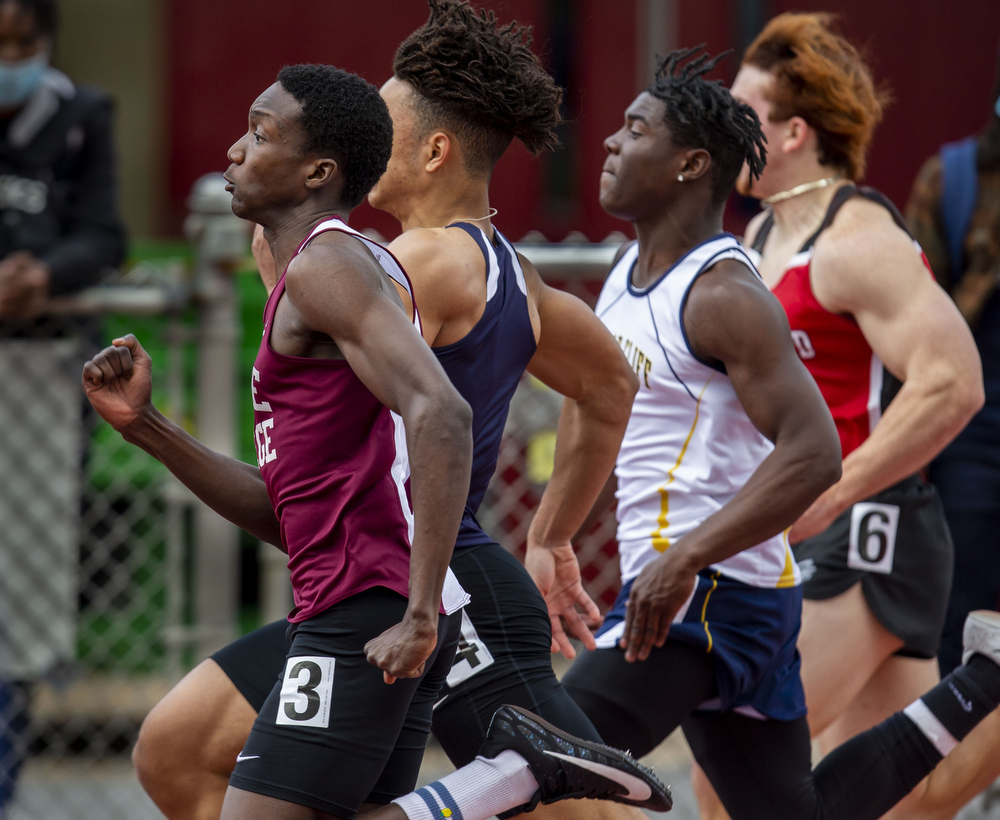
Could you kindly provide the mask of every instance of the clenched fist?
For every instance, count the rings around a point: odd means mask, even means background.
[[[134,335],[129,334],[124,337],[113,340],[112,346],[106,348],[85,364],[83,370],[83,388],[89,400],[100,416],[119,432],[126,429],[151,407],[151,360]]]
[[[366,643],[364,650],[368,661],[382,670],[386,684],[391,684],[398,678],[414,678],[424,674],[426,661],[432,653],[437,643],[437,615],[430,619],[415,619],[407,612],[402,621]]]

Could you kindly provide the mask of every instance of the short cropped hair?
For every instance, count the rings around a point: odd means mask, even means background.
[[[462,0],[429,0],[430,14],[428,21],[414,32],[398,47],[393,66],[396,78],[409,84],[417,93],[414,104],[418,125],[425,135],[438,126],[454,131],[462,145],[469,174],[487,177],[512,140],[517,137],[534,155],[557,144],[556,128],[562,121],[559,109],[563,94],[531,50],[531,29],[513,22],[499,28],[494,12],[478,11]]]
[[[766,158],[765,142],[758,117],[751,107],[736,100],[720,81],[708,81],[704,78],[729,51],[711,58],[702,45],[693,48],[676,50],[660,60],[654,82],[645,90],[665,104],[664,120],[670,129],[673,143],[679,147],[704,149],[710,154],[712,161],[712,183],[713,205],[726,201],[744,164],[748,164],[751,178],[760,177]]]
[[[775,78],[769,98],[772,107],[770,120],[780,122],[795,116],[801,116],[817,133],[821,163],[838,168],[849,178],[858,181],[864,177],[867,151],[875,129],[882,118],[884,105],[889,102],[890,94],[875,87],[871,71],[861,54],[833,27],[833,17],[829,14],[784,13],[772,19],[747,50],[743,62],[768,72]]]
[[[345,181],[341,194],[342,203],[349,208],[358,206],[385,171],[392,151],[392,122],[385,104],[375,87],[360,77],[329,65],[304,64],[284,67],[276,79],[302,106],[300,122],[305,133],[303,148],[304,154],[327,154],[336,160],[343,172]]]

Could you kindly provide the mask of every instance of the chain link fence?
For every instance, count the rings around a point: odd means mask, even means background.
[[[134,820],[161,816],[137,785],[128,755],[144,716],[194,660],[235,635],[236,613],[234,606],[224,616],[196,602],[210,597],[203,588],[218,586],[209,574],[195,572],[205,555],[218,555],[218,544],[198,544],[197,537],[213,519],[152,457],[122,439],[92,411],[81,389],[81,365],[111,338],[134,329],[153,360],[154,404],[177,421],[234,439],[235,341],[231,267],[248,249],[248,227],[230,214],[228,194],[212,179],[195,192],[190,234],[195,250],[194,268],[175,261],[141,266],[72,298],[53,301],[42,319],[0,321],[0,818],[11,820]],[[221,362],[231,377],[207,408],[195,401],[204,379],[214,379]],[[228,575],[239,574],[235,559]]]
[[[81,363],[115,336],[141,325],[140,340],[153,359],[154,404],[216,449],[235,454],[238,398],[239,305],[229,273],[248,248],[245,228],[231,217],[227,195],[210,185],[194,195],[189,231],[195,247],[194,269],[134,270],[127,280],[99,286],[67,302],[55,303],[46,319],[18,324],[0,323],[0,619],[0,817],[19,820],[75,820],[160,817],[134,780],[128,755],[144,716],[188,668],[238,633],[239,534],[195,501],[156,460],[126,442],[91,410],[80,388]],[[483,524],[513,550],[522,550],[528,523],[550,472],[561,397],[526,376],[514,399],[496,477],[483,508]],[[611,513],[580,544],[590,593],[606,607],[618,588]],[[261,551],[260,610],[266,617],[287,611],[287,576],[273,547]],[[590,281],[575,266],[550,265],[561,285],[594,303],[601,279]],[[548,246],[532,244],[531,254],[551,252]]]
[[[128,790],[117,796],[94,771],[109,761],[123,761],[143,716],[167,688],[168,649],[163,640],[168,624],[170,519],[172,513],[164,468],[143,452],[125,443],[90,411],[79,384],[82,362],[98,349],[97,321],[48,318],[0,339],[0,626],[0,796],[6,804],[17,780],[21,780],[9,818],[136,817]],[[152,336],[144,340],[156,351],[168,347],[165,339]],[[165,356],[154,378],[169,384]]]
[[[80,388],[81,363],[108,339],[133,328],[143,315],[141,341],[153,358],[154,404],[216,449],[236,455],[242,392],[237,373],[248,369],[247,351],[257,343],[259,306],[243,310],[248,342],[239,360],[238,302],[233,289],[232,266],[246,251],[245,227],[230,216],[227,198],[210,189],[188,227],[196,249],[193,269],[132,273],[145,284],[101,286],[55,309],[44,325],[0,328],[0,817],[9,820],[151,820],[162,817],[137,784],[128,755],[145,714],[193,664],[238,634],[239,533],[201,506],[159,463],[117,435],[90,410]],[[479,514],[484,528],[522,558],[528,527],[551,472],[561,397],[526,375],[514,396],[495,475]],[[519,244],[549,282],[594,303],[621,236],[602,244]],[[576,543],[587,591],[604,611],[612,604],[620,586],[613,509],[606,510]],[[282,617],[291,598],[282,555],[265,545],[259,550],[258,622]]]

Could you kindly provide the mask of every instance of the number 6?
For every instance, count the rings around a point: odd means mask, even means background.
[[[894,554],[900,510],[898,506],[871,502],[856,503],[852,510],[847,564],[849,568],[884,574],[891,574],[893,565]]]

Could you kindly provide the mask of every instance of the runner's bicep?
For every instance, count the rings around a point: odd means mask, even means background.
[[[354,333],[343,340],[335,340],[355,373],[380,402],[404,417],[415,399],[436,394],[445,386],[450,387],[450,382],[437,360],[414,326],[391,300],[377,299],[355,318],[357,325]]]
[[[931,281],[925,281],[907,289],[887,304],[883,303],[857,309],[854,315],[863,335],[875,354],[891,373],[903,381],[924,376],[928,369],[942,368],[961,372],[979,368],[978,355],[971,331],[952,301],[940,287]]]
[[[795,352],[787,319],[780,304],[760,283],[747,277],[727,278],[708,272],[692,287],[684,313],[684,323],[693,352],[705,361],[716,361],[724,368],[747,415],[760,433],[774,443],[790,426],[800,427],[812,417],[832,423],[824,401],[815,383]]]
[[[538,306],[540,330],[536,351],[527,368],[528,372],[559,393],[572,399],[581,399],[596,390],[606,389],[610,378],[619,377],[626,381],[634,381],[629,365],[616,341],[601,321],[588,306],[575,296],[543,285],[539,294]]]

